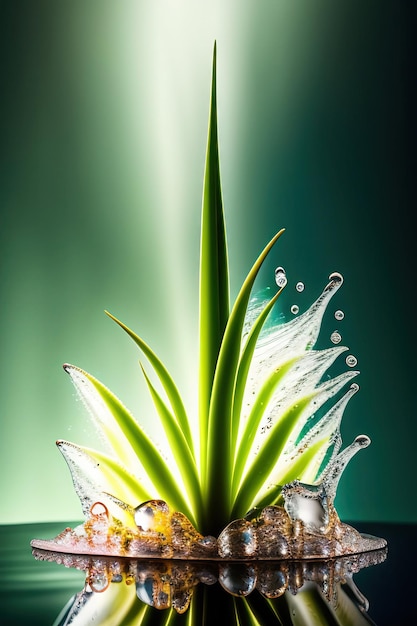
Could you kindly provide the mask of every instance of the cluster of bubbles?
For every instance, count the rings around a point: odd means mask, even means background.
[[[288,281],[284,267],[279,266],[275,270],[275,282],[280,289],[284,288],[287,284]],[[330,339],[333,344],[339,344],[342,340],[342,336],[338,330],[334,330],[330,335]],[[345,362],[350,367],[355,367],[357,364],[357,358],[353,355],[347,355]],[[335,311],[334,316],[337,321],[340,321],[344,319],[345,315],[344,311],[340,309]],[[305,288],[304,282],[298,281],[295,286],[295,290],[299,293],[303,292]],[[300,311],[298,304],[293,304],[290,308],[290,310],[293,315],[297,315]]]

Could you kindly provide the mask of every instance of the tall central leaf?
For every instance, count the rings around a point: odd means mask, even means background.
[[[227,249],[221,188],[218,145],[216,87],[216,43],[213,54],[212,82],[211,99],[203,192],[200,261],[200,292],[199,335],[200,339],[199,386],[200,455],[201,461],[201,474],[203,489],[206,483],[207,473],[207,440],[210,400],[215,370],[222,338],[229,314],[229,283]]]

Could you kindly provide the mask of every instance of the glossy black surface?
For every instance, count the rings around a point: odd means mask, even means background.
[[[74,594],[82,589],[85,578],[84,573],[55,563],[37,561],[33,557],[29,543],[32,538],[51,538],[63,529],[64,524],[59,523],[11,526],[0,526],[0,625],[5,626],[17,626],[25,624],[51,626],[63,608]],[[388,556],[384,562],[364,569],[355,574],[353,579],[360,591],[369,601],[368,617],[378,626],[397,626],[417,624],[417,595],[414,589],[414,567],[417,557],[417,525],[380,524],[374,523],[352,523],[358,530],[385,538],[388,542]],[[213,595],[213,599],[222,597],[217,590]]]

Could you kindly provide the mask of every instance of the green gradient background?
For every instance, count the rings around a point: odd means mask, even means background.
[[[347,314],[339,328],[346,343],[358,359],[360,391],[345,411],[342,434],[346,444],[363,431],[371,436],[373,445],[354,460],[342,479],[337,505],[343,519],[417,521],[414,487],[416,427],[415,403],[414,238],[410,219],[415,206],[414,183],[415,121],[414,104],[415,58],[412,42],[416,24],[410,2],[303,0],[179,2],[11,0],[1,2],[2,117],[0,323],[1,374],[0,379],[0,523],[80,519],[81,513],[66,465],[53,443],[58,437],[93,446],[96,437],[61,365],[65,362],[76,364],[98,377],[117,394],[157,439],[158,433],[138,365],[139,352],[103,312],[107,308],[145,338],[166,363],[191,407],[195,407],[199,229],[213,40],[217,39],[220,152],[233,296],[262,247],[281,226],[287,229],[260,276],[260,287],[271,285],[274,266],[285,265],[290,282],[283,305],[292,304],[294,282],[306,282],[304,306],[318,295],[333,270],[341,271],[346,281],[334,304]],[[327,319],[324,330],[326,338],[335,325]]]

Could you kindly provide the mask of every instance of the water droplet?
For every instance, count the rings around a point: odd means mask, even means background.
[[[253,525],[247,520],[243,519],[239,519],[231,522],[222,532],[218,538],[218,552],[221,557],[240,558],[255,555],[257,544],[256,536]]]
[[[335,318],[340,321],[340,320],[344,319],[345,315],[343,311],[341,310],[336,310],[334,316]]]
[[[304,290],[305,286],[303,282],[299,281],[296,285],[295,287],[298,292],[302,292]]]
[[[332,343],[336,344],[340,343],[342,338],[339,332],[337,331],[335,331],[331,334],[330,339],[332,342]]]
[[[281,288],[284,287],[287,283],[287,279],[285,271],[283,267],[277,267],[275,270],[275,279],[277,286]]]
[[[165,526],[168,521],[169,509],[167,504],[161,500],[152,500],[143,503],[136,508],[134,514],[135,522],[139,529],[145,532],[152,530],[159,530],[159,526]]]
[[[348,355],[346,358],[346,364],[350,367],[355,367],[357,364],[357,358],[353,355]]]
[[[291,306],[291,313],[296,314],[299,312],[299,306],[294,304],[294,305]]]
[[[338,272],[334,272],[329,275],[329,280],[333,283],[339,285],[343,283],[343,276]]]
[[[369,446],[371,442],[370,438],[366,435],[360,435],[355,438],[355,443],[364,448]]]
[[[326,529],[329,522],[329,517],[328,504],[325,496],[322,491],[313,486],[295,481],[284,486],[282,490],[282,494],[284,498],[284,507],[293,522],[297,520],[301,520],[308,531],[313,532],[322,531]]]

